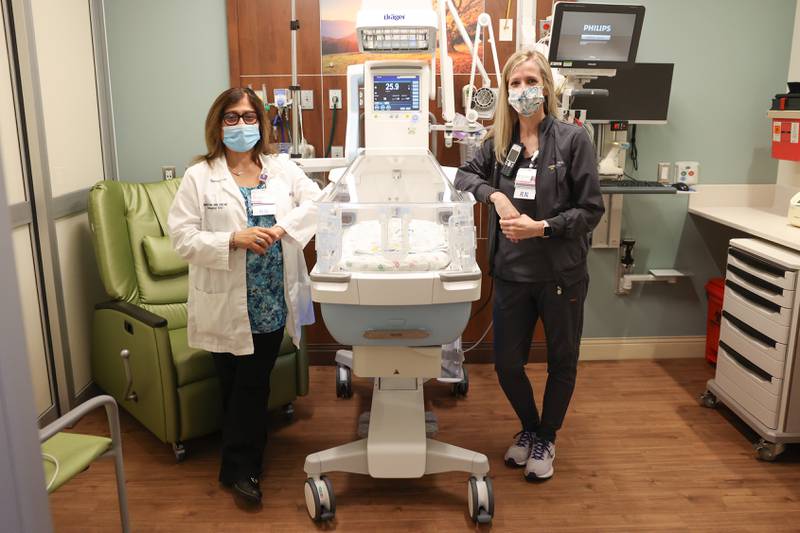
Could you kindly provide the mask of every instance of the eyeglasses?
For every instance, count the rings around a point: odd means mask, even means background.
[[[234,112],[228,112],[223,115],[223,121],[225,125],[229,126],[233,126],[239,123],[241,118],[245,124],[252,125],[258,123],[258,116],[256,112],[252,111],[249,111],[242,114]]]

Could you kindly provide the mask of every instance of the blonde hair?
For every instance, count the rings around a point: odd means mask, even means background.
[[[559,118],[558,105],[558,98],[554,84],[553,76],[547,58],[538,51],[527,49],[529,50],[520,50],[511,55],[504,65],[499,86],[499,97],[493,126],[486,139],[494,137],[494,151],[497,161],[501,163],[505,160],[509,144],[512,138],[514,126],[519,122],[518,113],[508,104],[508,79],[514,70],[527,61],[533,61],[539,70],[545,94],[544,108],[545,114],[555,118]]]

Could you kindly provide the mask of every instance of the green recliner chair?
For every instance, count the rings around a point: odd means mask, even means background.
[[[208,352],[187,346],[187,314],[188,266],[172,249],[166,229],[168,212],[181,180],[175,179],[156,183],[99,182],[90,190],[88,205],[89,222],[100,276],[110,301],[96,305],[93,320],[91,363],[94,382],[163,442],[172,444],[176,459],[182,460],[186,453],[183,441],[213,432],[220,427],[221,417],[220,389],[213,360]],[[293,414],[292,401],[308,393],[308,359],[304,349],[297,350],[286,334],[270,380],[269,409],[283,408],[288,418]]]

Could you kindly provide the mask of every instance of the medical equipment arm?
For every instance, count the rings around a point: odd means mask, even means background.
[[[452,59],[447,52],[447,30],[446,25],[445,2],[439,2],[439,42],[442,97],[443,102],[442,107],[442,114],[444,122],[444,132],[445,146],[448,147],[452,146],[452,142],[453,120],[455,116],[453,77],[453,64]],[[432,77],[436,73],[431,73]]]
[[[347,83],[348,105],[345,141],[345,156],[348,160],[352,160],[358,151],[360,134],[359,129],[360,125],[359,118],[360,109],[358,104],[359,100],[359,87],[364,85],[364,64],[356,64],[347,66]]]
[[[473,45],[452,0],[447,0],[445,2],[462,39],[471,55],[475,55]],[[488,75],[484,67],[482,60],[478,56],[477,63],[477,67],[481,75],[484,82],[484,86],[488,86],[490,83]]]

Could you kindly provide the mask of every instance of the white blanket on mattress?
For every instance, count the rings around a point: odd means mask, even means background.
[[[446,230],[444,226],[430,221],[413,219],[409,223],[409,252],[402,257],[402,224],[400,219],[394,218],[389,221],[388,244],[385,252],[381,247],[381,226],[378,220],[362,221],[344,230],[342,241],[342,252],[340,267],[347,271],[427,271],[444,269],[451,262],[447,249]]]

